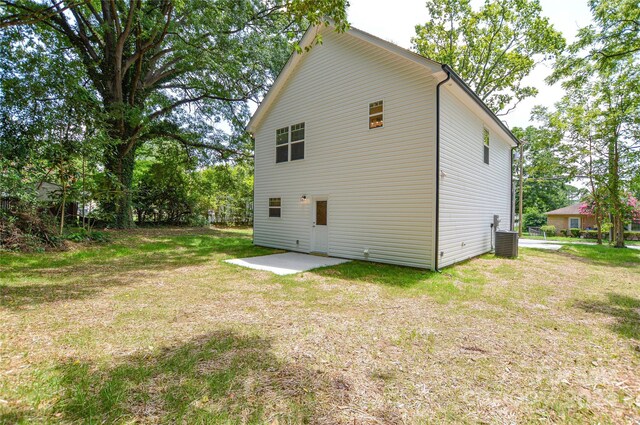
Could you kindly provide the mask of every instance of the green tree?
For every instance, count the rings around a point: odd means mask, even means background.
[[[568,92],[556,106],[556,111],[548,114],[547,126],[561,129],[564,135],[565,153],[563,157],[568,169],[575,174],[582,174],[588,178],[596,218],[610,215],[614,231],[613,240],[616,247],[624,247],[624,224],[628,216],[627,195],[638,169],[637,152],[640,147],[638,139],[640,132],[640,70],[636,65],[632,56],[622,61],[611,63],[609,67],[597,69],[588,63],[583,64],[582,73],[576,78],[569,79],[563,83]]]
[[[581,28],[578,32],[576,41],[568,47],[567,54],[559,58],[555,66],[555,70],[551,80],[556,81],[561,78],[569,76],[574,80],[578,78],[583,79],[591,75],[591,68],[594,64],[599,69],[611,66],[617,62],[633,56],[640,51],[640,9],[637,0],[588,0],[592,15],[593,24]]]
[[[19,47],[24,51],[27,45],[43,45],[49,53],[65,59],[72,66],[81,68],[86,82],[95,99],[92,109],[96,111],[104,136],[109,142],[103,153],[105,170],[111,175],[113,201],[105,205],[113,214],[115,227],[130,227],[133,223],[131,208],[133,173],[137,149],[145,142],[161,138],[175,140],[183,144],[206,148],[221,160],[249,147],[240,145],[247,138],[225,136],[216,124],[222,121],[229,123],[234,134],[240,134],[249,112],[247,101],[261,95],[284,63],[292,43],[304,27],[332,18],[340,29],[346,28],[346,0],[205,0],[57,1],[52,4],[43,0],[1,0],[0,21],[6,24],[2,31],[24,35]]]
[[[220,216],[229,215],[241,221],[247,221],[252,218],[246,215],[250,211],[253,200],[253,165],[247,162],[235,164],[219,164],[214,167],[208,167],[198,172],[198,202],[200,210],[211,211]]]
[[[545,212],[566,206],[579,197],[579,190],[569,184],[572,180],[572,175],[568,172],[562,160],[564,156],[563,147],[560,142],[563,135],[559,128],[545,125],[538,127],[530,126],[525,129],[515,127],[512,131],[517,137],[524,142],[523,153],[524,157],[523,174],[523,217],[524,227],[533,227],[542,225],[546,223]],[[516,210],[519,209],[519,197],[516,197]],[[535,115],[542,113],[539,108]]]
[[[509,113],[521,100],[538,94],[535,87],[523,85],[522,81],[534,68],[537,64],[555,57],[565,48],[565,39],[549,22],[548,18],[541,16],[541,7],[538,0],[487,0],[477,12],[470,7],[470,0],[428,0],[426,5],[429,15],[429,22],[416,26],[416,37],[412,39],[414,49],[419,53],[436,61],[450,65],[494,112]]]

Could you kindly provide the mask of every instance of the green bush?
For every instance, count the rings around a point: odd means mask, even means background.
[[[95,231],[96,230],[88,231],[87,229],[81,228],[74,232],[65,235],[65,239],[76,242],[106,242],[110,241],[110,236],[107,232]]]
[[[545,225],[540,227],[540,230],[546,234],[544,235],[551,236],[555,236],[556,234],[556,227],[552,225]]]
[[[640,231],[628,231],[624,232],[624,239],[626,240],[635,241],[639,241],[640,239]]]
[[[569,229],[571,237],[577,238],[581,236],[580,235],[581,229],[577,228],[573,228]]]
[[[597,230],[585,230],[580,233],[580,237],[587,239],[597,239]],[[606,234],[603,234],[603,236],[606,236]]]
[[[568,237],[568,230],[566,229],[561,229],[560,231],[560,235],[564,237]]]

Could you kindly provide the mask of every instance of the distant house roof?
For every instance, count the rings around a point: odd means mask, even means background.
[[[551,211],[544,213],[547,215],[590,215],[588,214],[581,214],[580,209],[580,207],[581,203],[577,203],[572,205]]]

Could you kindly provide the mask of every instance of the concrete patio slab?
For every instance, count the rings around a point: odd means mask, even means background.
[[[293,274],[321,267],[331,266],[345,263],[351,261],[344,259],[318,256],[292,252],[276,254],[263,256],[226,260],[225,262],[253,269],[269,271],[279,275],[284,275]]]

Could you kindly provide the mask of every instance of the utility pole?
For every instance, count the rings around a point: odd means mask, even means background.
[[[523,230],[523,172],[524,152],[524,148],[525,140],[521,140],[519,154],[520,158],[519,167],[519,220],[518,233],[519,237],[522,237]]]

